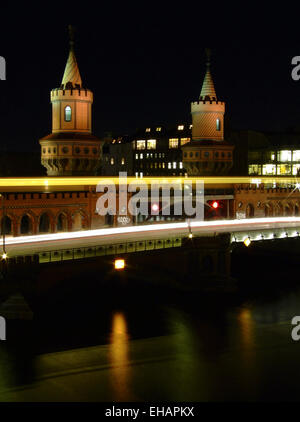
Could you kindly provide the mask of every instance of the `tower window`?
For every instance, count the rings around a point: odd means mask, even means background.
[[[70,106],[66,106],[65,109],[65,120],[66,122],[70,122],[72,118],[72,111]]]
[[[221,130],[221,124],[220,119],[216,119],[216,130],[219,131]]]

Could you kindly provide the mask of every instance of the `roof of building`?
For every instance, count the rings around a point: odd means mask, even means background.
[[[74,36],[73,29],[70,25],[69,27],[70,39],[70,49],[64,73],[61,84],[61,87],[65,89],[68,88],[81,88],[82,86],[82,82],[77,62],[74,50]]]
[[[207,49],[206,54],[207,52],[207,61],[206,65],[207,67],[206,72],[203,83],[200,95],[200,100],[217,100],[216,92],[215,89],[212,77],[210,70],[210,50]]]
[[[86,141],[84,140],[91,141],[95,141],[99,142],[99,138],[93,135],[88,133],[74,132],[60,132],[58,133],[52,133],[40,139],[41,140],[58,140],[56,139],[63,140],[61,139],[70,140],[81,140]]]

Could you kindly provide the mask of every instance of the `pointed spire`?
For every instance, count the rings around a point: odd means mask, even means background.
[[[63,77],[61,84],[62,88],[66,89],[71,88],[81,88],[82,86],[82,82],[79,70],[74,51],[74,31],[73,27],[69,25],[70,48],[70,50]]]
[[[211,51],[210,49],[206,49],[207,60],[206,64],[207,68],[206,72],[201,91],[200,96],[200,100],[206,100],[204,99],[211,100],[217,100],[217,98],[211,73],[210,70],[210,61]]]

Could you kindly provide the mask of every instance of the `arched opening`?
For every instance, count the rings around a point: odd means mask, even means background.
[[[281,203],[279,203],[276,205],[275,212],[275,216],[283,216],[283,207]]]
[[[254,206],[250,203],[249,202],[246,208],[246,218],[250,218],[254,217]]]
[[[30,218],[26,213],[24,216],[23,214],[20,224],[20,232],[22,235],[31,234],[32,232],[32,222]]]
[[[68,223],[66,215],[62,213],[61,212],[58,216],[57,221],[57,231],[64,231],[62,232],[68,231]]]
[[[292,206],[291,208],[289,204],[285,204],[284,207],[284,216],[292,216]]]
[[[272,204],[265,204],[264,211],[265,209],[265,217],[272,217],[273,215],[273,209]]]
[[[3,234],[3,232],[7,235],[13,234],[12,233],[12,221],[10,217],[6,216],[1,221],[1,234]]]
[[[70,106],[66,106],[65,109],[65,120],[66,122],[70,122],[72,119],[72,111]]]
[[[83,216],[80,212],[76,212],[73,217],[73,230],[75,231],[82,230],[83,228],[83,221],[84,217]]]
[[[111,227],[112,225],[113,227],[114,221],[114,216],[108,213],[105,216],[105,225],[107,225]]]
[[[39,233],[48,233],[50,230],[50,222],[49,215],[46,213],[45,213],[41,215],[39,225]]]

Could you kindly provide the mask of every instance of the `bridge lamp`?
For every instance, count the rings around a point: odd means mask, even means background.
[[[7,253],[4,252],[2,255],[2,259],[5,260],[7,259]]]
[[[243,241],[245,242],[243,242],[246,247],[250,247],[249,246],[251,243],[250,237],[248,237]]]
[[[123,259],[116,259],[114,262],[114,268],[117,270],[123,270],[125,267],[125,260]]]
[[[193,238],[193,234],[190,232],[188,236],[190,240],[191,239]]]

